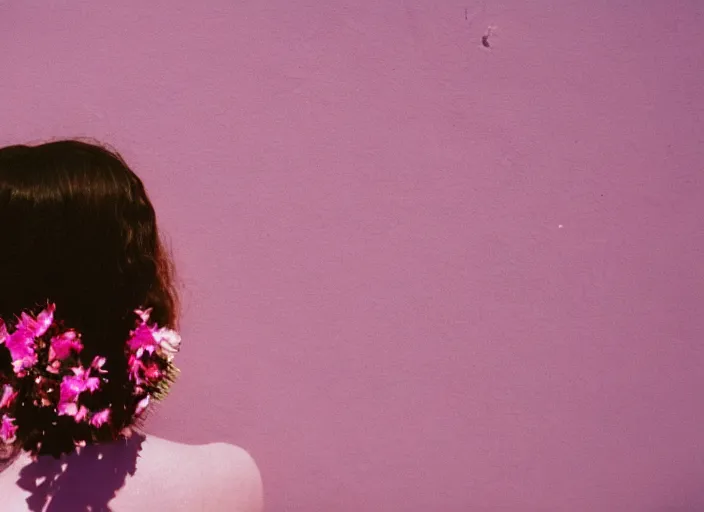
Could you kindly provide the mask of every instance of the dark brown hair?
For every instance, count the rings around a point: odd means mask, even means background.
[[[154,209],[141,181],[119,154],[96,144],[75,140],[61,140],[34,146],[18,145],[0,148],[0,318],[10,325],[21,311],[37,312],[50,301],[56,304],[56,319],[81,333],[84,346],[80,361],[88,365],[95,355],[106,356],[109,384],[95,399],[111,409],[111,427],[90,435],[68,417],[47,415],[45,409],[28,405],[17,412],[17,446],[29,450],[41,447],[40,454],[56,454],[72,450],[76,440],[94,442],[115,439],[124,428],[134,423],[134,405],[130,401],[124,343],[135,324],[134,308],[153,307],[152,320],[163,326],[176,329],[179,310],[172,263],[159,236]],[[10,357],[6,350],[0,350],[0,377],[12,372]]]

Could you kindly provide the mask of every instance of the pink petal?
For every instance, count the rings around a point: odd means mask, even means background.
[[[107,408],[103,410],[94,414],[90,421],[91,425],[99,428],[100,427],[109,420],[110,410],[111,409]]]
[[[55,310],[55,304],[49,304],[48,307],[38,314],[36,321],[37,325],[35,333],[35,337],[42,336],[49,328],[53,322],[53,317]]]
[[[22,360],[26,360],[22,366],[26,368],[32,366],[36,361],[36,355],[34,351],[35,345],[32,333],[26,329],[15,330],[13,334],[8,336],[5,344],[10,353],[13,364],[17,361]]]
[[[136,309],[134,312],[139,316],[143,323],[147,323],[150,317],[152,310],[152,308],[150,308],[146,310]]]
[[[16,438],[16,432],[17,428],[14,424],[15,419],[4,413],[0,427],[0,438],[7,444],[13,443]]]
[[[135,412],[135,415],[138,415],[142,413],[146,408],[149,404],[150,399],[150,395],[146,395],[143,399],[138,402]]]
[[[26,330],[33,331],[36,326],[36,320],[29,315],[25,312],[22,312],[19,319],[19,322],[17,323],[16,330]]]
[[[144,365],[135,355],[131,355],[128,362],[128,366],[130,371],[129,376],[130,380],[133,380],[138,386],[144,382],[140,375],[140,370],[144,370]]]
[[[154,335],[159,345],[160,353],[170,361],[172,360],[174,355],[179,351],[181,342],[181,337],[176,331],[165,328],[160,328]]]
[[[58,408],[58,415],[63,415],[76,416],[77,412],[77,407],[76,403],[72,402],[65,403],[59,403]]]
[[[70,402],[75,402],[81,392],[85,391],[85,381],[80,377],[64,376],[60,385],[60,400],[59,405]]]
[[[136,328],[127,342],[130,351],[135,352],[142,350],[147,350],[150,354],[157,348],[157,342],[154,336],[154,332],[152,328],[150,328],[143,324]]]
[[[18,393],[13,389],[11,385],[5,384],[3,387],[3,392],[2,397],[0,400],[0,408],[10,407],[12,403],[16,397]]]
[[[91,392],[95,392],[99,387],[100,385],[100,381],[98,378],[94,377],[89,377],[85,382],[85,388]]]
[[[49,360],[52,361],[56,359],[63,360],[70,356],[72,351],[79,353],[82,351],[83,347],[82,343],[77,338],[77,332],[70,330],[52,338],[51,341],[49,355]]]
[[[21,359],[17,359],[12,362],[13,369],[16,374],[21,377],[25,376],[26,372],[23,370],[33,367],[37,362],[37,357],[35,353]]]
[[[40,312],[36,319],[29,316],[26,312],[22,312],[20,318],[20,322],[18,323],[17,330],[27,330],[34,337],[39,337],[46,333],[46,332],[53,322],[53,316],[55,309],[55,304],[49,304],[47,308]]]
[[[158,366],[154,362],[145,368],[145,375],[146,379],[153,381],[158,380],[161,376],[161,372]]]
[[[75,421],[78,422],[82,421],[86,416],[89,411],[88,410],[85,406],[81,406],[75,415]]]
[[[107,370],[103,370],[102,368],[106,361],[106,357],[96,356],[91,364],[91,368],[95,369],[96,370],[100,373],[107,373]]]
[[[80,377],[82,378],[86,374],[86,370],[81,366],[77,366],[79,367],[75,367],[71,368],[72,371],[76,377]]]
[[[59,374],[60,363],[58,360],[56,361],[46,367],[46,371],[53,374]]]

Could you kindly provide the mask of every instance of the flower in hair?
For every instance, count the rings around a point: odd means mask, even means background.
[[[5,384],[3,387],[3,391],[2,396],[0,399],[0,409],[5,408],[11,406],[17,396],[18,393],[13,389],[11,385]]]
[[[128,354],[128,377],[135,385],[133,394],[138,401],[135,410],[135,415],[139,416],[146,408],[150,402],[150,395],[158,400],[163,398],[168,392],[169,386],[178,371],[172,364],[173,355],[180,349],[181,338],[175,331],[165,328],[150,323],[151,309],[145,310],[135,310],[141,321],[131,333],[131,337],[127,340]],[[154,390],[151,394],[146,389]]]
[[[86,391],[93,393],[100,387],[100,379],[91,375],[91,368],[87,370],[80,366],[71,369],[75,375],[72,376],[68,375],[63,377],[60,387],[60,399],[58,405],[58,415],[64,415],[77,416],[79,410],[78,403],[78,399],[81,394]],[[80,421],[86,414],[82,414],[76,421]]]
[[[16,438],[16,432],[18,427],[14,423],[15,419],[4,413],[0,425],[0,438],[7,444],[14,442]]]
[[[5,328],[4,323],[0,329],[0,344],[4,343],[11,354],[13,369],[16,374],[23,374],[25,370],[34,366],[37,362],[37,356],[35,352],[35,344],[34,339],[43,335],[48,329],[53,322],[53,316],[55,309],[55,305],[50,305],[38,315],[36,319],[33,318],[25,312],[22,312],[18,323],[14,333],[9,334]]]
[[[72,330],[69,330],[57,336],[52,337],[49,350],[49,361],[52,362],[56,360],[63,360],[70,356],[72,352],[80,353],[82,351],[83,347],[76,332]]]
[[[128,343],[130,350],[134,352],[137,358],[140,358],[145,351],[151,355],[156,351],[161,356],[171,360],[180,347],[181,339],[177,332],[167,328],[160,328],[155,325],[149,326],[148,324],[152,310],[151,308],[144,311],[140,310],[135,311],[143,322],[133,331]]]
[[[86,424],[92,429],[100,429],[111,424],[113,413],[112,406],[95,407],[104,397],[105,384],[109,382],[110,373],[105,369],[108,358],[96,355],[88,366],[80,359],[84,348],[80,333],[73,329],[65,329],[54,321],[55,305],[50,304],[35,317],[28,312],[21,312],[11,333],[0,318],[0,343],[8,350],[13,370],[9,375],[0,375],[1,390],[0,395],[0,440],[7,444],[13,443],[23,430],[22,415],[16,414],[30,407],[53,410],[55,426],[59,417],[68,417],[78,424]],[[139,319],[125,343],[125,356],[128,364],[126,379],[132,391],[121,418],[141,416],[152,400],[164,399],[179,371],[171,361],[180,348],[181,338],[175,331],[157,325],[150,321],[151,309],[134,310]],[[85,439],[76,439],[75,446],[84,446]],[[97,402],[91,396],[100,394]]]
[[[110,414],[110,409],[106,408],[98,412],[93,415],[90,421],[91,425],[99,428],[109,420]]]
[[[25,369],[33,366],[37,361],[35,350],[34,336],[32,335],[31,331],[25,328],[19,328],[13,333],[9,335],[3,323],[0,329],[0,344],[5,344],[11,355],[13,370],[16,374],[21,374]]]

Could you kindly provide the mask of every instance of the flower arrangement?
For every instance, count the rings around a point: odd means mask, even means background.
[[[35,407],[47,408],[58,417],[71,417],[76,424],[85,424],[91,429],[100,429],[111,423],[111,407],[96,409],[90,407],[90,396],[100,390],[110,380],[109,372],[104,369],[106,358],[96,355],[87,367],[82,366],[80,355],[83,349],[81,334],[72,329],[64,329],[54,318],[56,306],[51,303],[35,317],[27,312],[22,312],[13,331],[9,332],[5,323],[0,318],[0,343],[9,353],[12,365],[12,374],[0,376],[0,440],[7,445],[17,440],[16,408],[25,405],[23,401],[30,400]],[[172,362],[180,347],[181,339],[177,332],[150,322],[151,309],[137,309],[138,323],[125,343],[128,379],[135,404],[134,417],[140,416],[152,400],[162,400],[179,372]],[[83,442],[76,442],[76,446],[82,446]]]

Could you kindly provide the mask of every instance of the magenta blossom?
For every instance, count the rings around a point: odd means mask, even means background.
[[[156,350],[158,343],[154,336],[155,329],[150,327],[145,324],[141,324],[131,334],[131,336],[127,343],[129,350],[137,355],[137,357],[141,357],[144,352],[151,354]]]
[[[32,378],[40,393],[33,401],[38,406],[40,397],[42,407],[53,407],[59,416],[71,416],[77,424],[84,422],[94,428],[100,428],[111,421],[111,408],[106,408],[94,412],[80,402],[83,393],[95,393],[111,375],[105,367],[112,370],[105,357],[95,356],[89,366],[78,365],[72,368],[74,358],[84,350],[80,334],[73,329],[57,334],[54,325],[55,304],[50,304],[35,317],[23,311],[18,318],[16,327],[11,334],[0,318],[0,345],[5,345],[9,353],[15,374],[21,378],[28,374],[26,370],[36,365],[39,359],[43,362],[42,367]],[[158,390],[165,376],[161,368],[165,362],[170,362],[180,347],[181,339],[177,332],[166,328],[161,328],[150,320],[152,309],[141,310],[137,308],[138,321],[125,345],[128,362],[128,376],[132,389],[132,394],[137,402],[133,415],[140,416],[148,407],[152,398],[149,392],[155,385]],[[8,444],[16,439],[17,426],[11,412],[19,397],[15,386],[7,383],[0,390],[0,411],[9,412],[0,417],[0,438]],[[59,396],[56,403],[55,390]]]
[[[132,353],[128,361],[129,376],[130,380],[134,381],[136,385],[140,386],[146,383],[156,383],[161,379],[163,375],[157,363],[153,362],[145,364]]]
[[[10,407],[17,396],[18,393],[14,390],[12,386],[6,383],[3,387],[2,399],[1,397],[0,402],[0,409],[3,408]]]
[[[38,359],[34,350],[36,346],[34,341],[34,337],[31,332],[25,329],[18,329],[5,339],[5,345],[9,351],[11,356],[13,368],[16,374],[22,373],[24,369],[33,367]]]
[[[45,334],[53,322],[54,305],[50,304],[47,308],[40,313],[35,319],[26,313],[22,312],[17,326],[14,333],[9,334],[4,323],[0,327],[0,344],[4,344],[10,352],[14,372],[17,374],[23,374],[25,369],[29,368],[35,365],[38,359],[35,350],[36,347],[34,339]]]
[[[87,370],[80,366],[72,369],[74,376],[67,375],[63,377],[60,387],[60,397],[57,409],[59,415],[65,415],[76,416],[79,412],[77,405],[77,401],[81,393],[88,391],[92,393],[98,389],[100,385],[100,378],[90,376],[91,368]]]
[[[102,369],[102,368],[106,362],[106,357],[96,356],[90,365],[92,369],[94,369],[100,373],[107,373],[107,370]]]
[[[59,360],[56,360],[46,367],[46,371],[53,374],[59,374],[60,370],[61,364]]]
[[[86,390],[93,392],[99,388],[100,384],[100,379],[96,377],[91,377],[91,367],[87,370],[80,366],[72,369],[76,379],[82,379]]]
[[[89,411],[88,410],[85,406],[80,406],[80,407],[74,417],[75,421],[78,422],[82,421],[87,415]]]
[[[140,375],[145,369],[144,365],[140,359],[135,355],[131,354],[128,361],[129,379],[134,381],[137,385],[141,385],[145,382]]]
[[[49,304],[45,309],[38,314],[36,319],[34,319],[26,313],[24,311],[21,315],[20,321],[17,326],[17,330],[26,330],[34,337],[39,337],[46,333],[46,332],[53,323],[53,316],[56,308],[54,304]]]
[[[108,421],[110,416],[110,410],[111,409],[107,408],[94,414],[90,420],[90,424],[98,428],[100,427]]]
[[[144,367],[145,378],[151,382],[156,382],[161,378],[162,374],[157,364],[152,362],[147,366]]]
[[[145,351],[151,355],[155,352],[169,361],[172,361],[175,354],[179,351],[181,342],[181,337],[176,331],[166,328],[160,328],[155,324],[149,327],[148,323],[152,309],[148,309],[144,311],[138,309],[134,311],[140,318],[142,323],[136,327],[127,343],[129,350],[140,359]]]
[[[78,413],[78,405],[74,402],[60,402],[57,407],[57,413],[59,416],[66,415],[75,417]]]
[[[72,352],[81,353],[83,346],[76,332],[72,330],[69,330],[59,335],[52,337],[49,352],[49,361],[63,360],[70,356]]]
[[[14,423],[15,419],[5,414],[4,414],[1,421],[0,430],[0,438],[5,444],[9,444],[14,442],[16,438],[16,432],[18,427]]]

